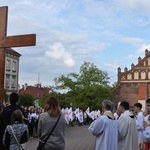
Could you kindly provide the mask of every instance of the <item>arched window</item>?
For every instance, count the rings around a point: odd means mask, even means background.
[[[136,70],[136,72],[134,72],[134,79],[139,79],[139,74]]]
[[[148,57],[148,66],[150,66],[150,57]]]
[[[146,79],[146,74],[143,70],[141,73],[141,79]]]
[[[150,70],[148,73],[148,79],[150,79]]]
[[[127,74],[127,79],[130,80],[132,79],[132,74],[128,73],[130,74]]]

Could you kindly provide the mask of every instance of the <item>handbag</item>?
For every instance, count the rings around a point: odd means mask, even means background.
[[[38,148],[37,146],[37,150],[44,150],[44,147],[47,141],[54,130],[57,125],[61,115],[60,114],[52,130],[51,131],[48,135],[45,141],[43,142],[45,143],[39,142]]]
[[[10,128],[14,137],[16,142],[18,145],[20,150],[28,150],[27,145],[26,147],[26,143],[20,144],[18,140],[17,139],[16,135],[15,134],[12,126],[10,126]]]

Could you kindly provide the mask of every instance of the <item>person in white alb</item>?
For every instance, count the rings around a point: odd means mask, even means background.
[[[145,131],[143,133],[144,138],[145,142],[145,149],[149,149],[148,150],[150,149],[150,124],[148,124],[148,123],[144,121],[143,125],[145,129]],[[149,97],[146,101],[146,108],[149,115],[150,112],[150,99]]]
[[[138,150],[138,136],[136,126],[136,121],[134,117],[129,110],[129,103],[126,101],[122,101],[119,106],[122,111],[121,117],[120,115],[118,122],[119,123],[118,138],[118,150]]]
[[[102,105],[103,115],[98,117],[90,126],[89,128],[89,132],[96,136],[96,141],[95,150],[118,150],[117,147],[118,141],[117,143],[118,137],[118,124],[116,119],[115,121],[115,118],[112,112],[111,112],[113,108],[112,102],[109,100],[104,100],[102,103]]]
[[[143,145],[142,147],[143,143],[143,138],[144,126],[143,128],[144,117],[143,113],[141,109],[142,109],[142,104],[140,103],[135,103],[134,106],[134,110],[137,115],[136,116],[136,126],[138,133],[138,143],[139,147],[141,147],[142,149]]]

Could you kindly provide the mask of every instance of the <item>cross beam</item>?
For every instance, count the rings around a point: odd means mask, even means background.
[[[2,7],[0,7],[0,71],[1,69],[0,76],[0,101],[3,101],[4,95],[4,84],[5,68],[5,48],[10,47],[14,47],[31,46],[35,46],[36,42],[36,36],[35,34],[19,35],[11,36],[7,36],[7,21],[8,11],[8,7],[6,6]]]

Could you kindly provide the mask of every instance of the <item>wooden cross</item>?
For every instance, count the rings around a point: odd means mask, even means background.
[[[36,39],[36,35],[34,34],[23,35],[11,36],[7,36],[7,23],[8,7],[6,6],[2,7],[0,7],[0,101],[3,101],[4,95],[4,81],[5,65],[5,48],[12,47],[30,46],[34,46],[35,44]]]

